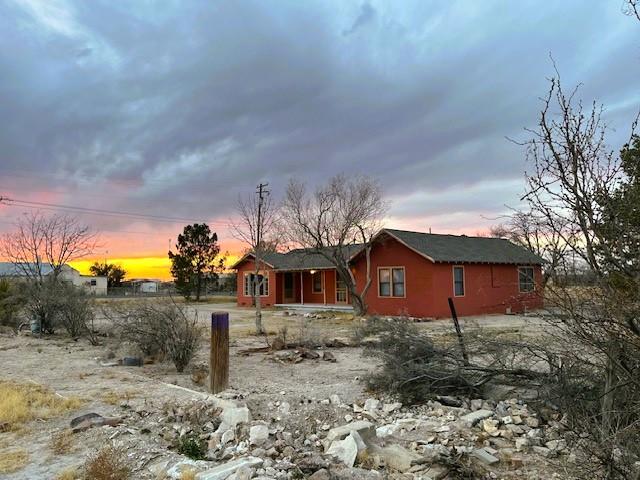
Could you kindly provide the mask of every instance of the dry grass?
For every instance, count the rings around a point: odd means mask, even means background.
[[[74,446],[74,439],[72,431],[69,428],[64,430],[60,431],[53,434],[49,445],[52,452],[59,455],[66,454],[72,451]]]
[[[80,478],[81,476],[77,468],[73,467],[70,467],[60,472],[56,475],[55,480],[76,480]]]
[[[181,472],[180,476],[180,480],[195,480],[197,472],[193,469],[186,469]]]
[[[140,392],[135,390],[127,390],[121,391],[109,390],[103,394],[101,398],[103,402],[112,405],[118,405],[123,402],[128,402],[133,399],[138,397]]]
[[[6,423],[11,430],[15,430],[25,423],[37,419],[48,419],[78,408],[82,405],[83,401],[76,397],[67,398],[61,397],[42,385],[28,383],[26,384],[9,381],[0,381],[0,424]]]
[[[85,480],[128,480],[131,476],[131,469],[124,449],[111,445],[103,448],[88,458],[85,464]]]
[[[17,471],[21,469],[28,463],[29,457],[28,453],[23,449],[15,449],[17,450],[5,451],[0,452],[0,474],[6,474],[11,473]]]

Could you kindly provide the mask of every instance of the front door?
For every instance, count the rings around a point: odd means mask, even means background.
[[[284,272],[283,277],[283,303],[294,303],[295,301],[294,276],[293,272]]]
[[[347,290],[345,282],[336,274],[336,303],[347,304]]]

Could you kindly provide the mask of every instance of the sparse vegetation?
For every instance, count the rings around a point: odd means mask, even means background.
[[[84,470],[84,480],[128,480],[131,476],[132,472],[131,467],[128,461],[126,452],[123,448],[112,445],[108,445],[90,456],[85,463]]]
[[[194,460],[201,460],[206,458],[207,448],[206,442],[196,433],[190,433],[185,435],[184,435],[178,439],[177,451],[182,454]]]
[[[51,438],[50,444],[50,448],[52,452],[59,455],[66,454],[72,451],[74,444],[73,432],[69,429],[65,429],[54,433]]]
[[[23,449],[17,449],[0,452],[0,474],[6,474],[15,472],[25,467],[29,460],[29,454]]]
[[[82,405],[82,400],[77,398],[65,398],[57,395],[46,387],[37,384],[12,382],[0,380],[0,424],[7,424],[9,429],[16,429],[25,423],[35,419],[47,419],[78,408]]]
[[[203,327],[198,323],[197,316],[191,315],[182,307],[174,302],[136,302],[113,306],[109,309],[105,309],[105,315],[113,321],[122,339],[136,344],[144,354],[149,356],[166,355],[174,364],[178,372],[182,372],[191,361],[202,338]]]
[[[80,478],[81,478],[81,476],[77,468],[75,467],[70,467],[63,470],[56,475],[55,480],[76,480]]]

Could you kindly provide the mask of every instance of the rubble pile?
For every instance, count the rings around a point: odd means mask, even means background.
[[[139,464],[141,478],[180,478],[185,469],[194,471],[198,480],[290,479],[309,478],[315,480],[338,479],[443,479],[462,461],[473,469],[478,478],[540,478],[535,469],[549,458],[563,455],[565,461],[571,461],[571,452],[563,436],[563,427],[560,421],[542,422],[522,401],[514,400],[492,402],[444,397],[420,406],[404,407],[401,403],[373,398],[351,405],[343,404],[337,394],[328,399],[278,399],[268,403],[259,411],[245,404],[241,395],[227,394],[181,405],[169,404],[156,408],[147,403],[138,406],[122,405],[121,424],[113,427],[116,431],[110,438],[125,434],[142,433],[155,443],[155,448],[147,448],[145,460]],[[201,460],[190,459],[176,452],[179,440],[188,435],[195,436],[205,444],[206,456]]]

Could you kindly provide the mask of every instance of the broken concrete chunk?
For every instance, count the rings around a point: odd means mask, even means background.
[[[477,458],[482,462],[488,465],[491,465],[499,462],[499,459],[492,455],[484,449],[477,449],[473,451],[472,455]]]
[[[331,429],[327,434],[326,439],[330,442],[343,439],[349,435],[351,431],[356,431],[363,439],[366,443],[371,438],[375,437],[376,433],[374,425],[370,422],[362,420],[363,421],[357,421],[338,427]]]
[[[400,409],[402,407],[402,403],[398,402],[393,402],[395,403],[388,404],[384,404],[383,407],[383,412],[387,414],[388,414]]]
[[[262,445],[268,440],[269,436],[269,431],[267,425],[255,425],[250,428],[249,436],[250,440],[250,445],[258,445],[256,446]]]
[[[205,471],[201,472],[196,475],[196,480],[224,480],[242,467],[249,467],[249,468],[261,466],[264,460],[254,457],[244,457],[226,463]]]
[[[376,412],[378,409],[380,405],[380,401],[374,398],[370,398],[365,401],[364,408],[364,410],[368,412]]]
[[[332,442],[329,448],[326,452],[328,455],[332,455],[339,459],[339,461],[348,467],[352,467],[355,463],[358,453],[358,443],[354,435],[350,434],[343,440],[337,440]]]
[[[492,417],[494,415],[494,411],[482,409],[470,413],[463,416],[461,418],[462,421],[471,426],[475,426],[479,422],[485,419]]]
[[[238,424],[247,423],[251,420],[250,410],[246,407],[229,407],[224,409],[220,417],[223,424],[229,428],[235,428]]]

